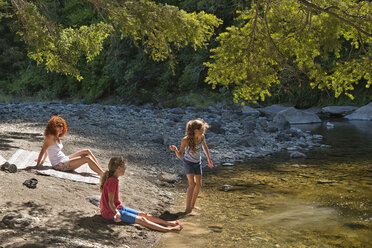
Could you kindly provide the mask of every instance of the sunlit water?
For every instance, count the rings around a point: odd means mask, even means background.
[[[271,158],[252,161],[230,167],[222,167],[205,171],[203,178],[203,186],[197,203],[202,209],[199,216],[191,216],[180,219],[186,224],[184,230],[179,234],[164,234],[157,247],[319,247],[372,247],[372,122],[356,122],[338,121],[333,123],[335,128],[327,129],[325,124],[296,126],[304,130],[309,130],[324,136],[322,143],[332,146],[327,149],[314,149],[307,153],[307,160],[290,160],[287,153],[279,154]],[[180,193],[172,212],[184,211],[184,193]],[[179,192],[184,192],[186,188],[185,181],[179,187]]]

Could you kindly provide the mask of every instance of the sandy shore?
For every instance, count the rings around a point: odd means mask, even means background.
[[[0,247],[150,247],[157,242],[161,234],[136,225],[125,225],[110,223],[102,219],[99,212],[99,208],[86,200],[86,196],[99,195],[98,186],[74,182],[53,177],[37,175],[33,172],[21,171],[13,174],[0,171],[0,187],[1,191],[0,204],[0,220],[9,213],[20,212],[36,218],[37,222],[26,228],[10,228],[0,221]],[[102,135],[91,136],[79,133],[80,130],[74,130],[70,129],[68,135],[63,140],[65,153],[70,154],[80,149],[89,148],[96,156],[103,167],[107,169],[107,164],[110,158],[115,155],[127,155],[129,159],[129,166],[125,176],[120,181],[120,199],[127,206],[158,216],[167,210],[173,198],[172,187],[160,182],[156,178],[159,168],[155,168],[153,164],[149,167],[144,158],[146,151],[135,149],[119,138],[114,139],[101,130]],[[44,124],[21,121],[0,123],[0,155],[7,159],[19,148],[35,151],[39,151],[42,145]],[[30,189],[21,184],[27,179],[34,177],[39,181],[36,189]]]

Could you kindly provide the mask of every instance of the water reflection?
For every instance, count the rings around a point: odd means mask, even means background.
[[[304,160],[289,160],[287,153],[275,157],[249,161],[232,167],[222,167],[206,171],[201,194],[198,203],[203,209],[200,216],[187,217],[184,221],[193,225],[185,226],[195,232],[185,232],[180,235],[168,234],[162,239],[158,247],[174,247],[167,244],[182,244],[182,247],[370,247],[372,239],[372,122],[364,121],[359,122],[331,121],[335,127],[328,129],[325,123],[298,127],[324,136],[323,143],[331,145],[329,149],[315,149],[308,152],[308,158]],[[181,211],[184,206],[184,199],[182,195],[176,200],[174,211]],[[181,184],[180,189],[184,190],[186,186]]]

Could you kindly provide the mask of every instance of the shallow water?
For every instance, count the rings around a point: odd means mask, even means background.
[[[196,204],[202,208],[200,216],[189,216],[181,220],[186,224],[181,234],[165,234],[157,247],[323,247],[371,247],[372,237],[372,122],[355,122],[335,121],[333,129],[327,129],[325,124],[296,126],[325,136],[322,143],[332,146],[327,149],[314,149],[307,153],[307,160],[290,160],[288,154],[279,154],[274,157],[251,161],[231,167],[221,167],[211,170],[206,170],[203,177],[203,187]],[[184,194],[180,194],[172,211],[176,212],[184,210]],[[184,181],[180,186],[180,192],[185,191],[186,185]]]

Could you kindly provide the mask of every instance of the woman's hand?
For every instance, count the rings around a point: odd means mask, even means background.
[[[121,214],[117,211],[114,217],[114,222],[121,222]]]

